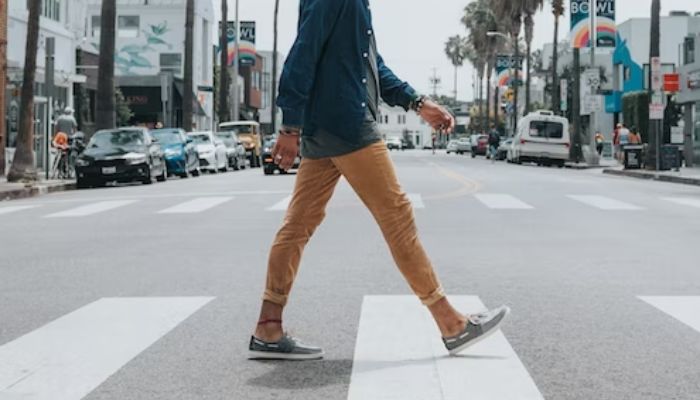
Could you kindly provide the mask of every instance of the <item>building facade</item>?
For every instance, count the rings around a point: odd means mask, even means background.
[[[117,84],[121,89],[134,114],[132,124],[153,126],[160,122],[167,126],[182,126],[182,103],[184,83],[186,0],[117,0],[115,72]],[[195,104],[193,120],[197,129],[205,130],[214,128],[213,88],[214,38],[217,29],[213,0],[200,0],[195,2],[193,76]],[[101,0],[88,0],[86,24],[86,41],[93,51],[99,51]]]
[[[35,150],[37,154],[44,154],[54,115],[64,107],[74,107],[74,86],[85,82],[86,76],[76,73],[76,50],[84,40],[86,0],[42,0],[40,15],[40,26],[35,91]],[[23,77],[28,15],[27,1],[13,0],[8,2],[7,89],[6,113],[8,131],[6,136],[7,156],[8,163],[12,158],[18,133],[19,117],[20,93]],[[46,38],[55,38],[54,75],[55,89],[50,103],[46,87]],[[35,157],[38,168],[43,168],[45,163],[42,157]]]
[[[262,95],[261,108],[259,111],[259,120],[262,130],[267,134],[272,134],[272,106],[273,64],[273,51],[259,51],[258,54],[263,58],[262,84],[261,95]],[[285,56],[278,52],[277,73],[276,71],[277,81],[279,85],[279,78],[283,69]],[[282,125],[282,111],[277,107],[276,124],[278,128]]]
[[[390,107],[382,102],[379,112],[379,129],[385,139],[397,137],[408,141],[417,148],[421,148],[427,144],[432,144],[432,128],[413,111],[404,111],[404,109],[399,107]]]
[[[693,159],[696,165],[700,164],[700,21],[696,21],[691,25],[689,33],[683,41],[683,52],[681,67],[679,68],[681,92],[678,95],[677,102],[684,105],[684,119],[685,155],[686,159]]]

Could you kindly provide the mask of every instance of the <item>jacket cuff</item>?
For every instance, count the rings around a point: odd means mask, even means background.
[[[304,124],[304,113],[305,112],[289,108],[282,108],[283,116],[283,125],[289,127],[297,127],[301,128]]]
[[[416,100],[419,96],[417,92],[410,85],[406,84],[406,85],[401,92],[400,97],[400,104],[404,109],[405,111],[409,111],[411,103]]]

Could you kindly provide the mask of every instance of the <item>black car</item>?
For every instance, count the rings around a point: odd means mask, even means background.
[[[263,148],[262,156],[264,175],[273,175],[275,171],[279,171],[281,173],[285,173],[285,171],[280,170],[278,166],[274,162],[272,155],[272,151],[277,140],[273,139],[265,142]],[[301,157],[297,156],[293,165],[293,169],[297,169],[301,162]]]
[[[165,181],[167,177],[167,169],[163,151],[158,143],[145,128],[121,128],[112,130],[102,130],[95,133],[89,142],[86,149],[76,162],[76,169],[77,187],[84,188],[103,185],[108,182],[142,182],[146,184],[152,184],[154,176],[158,181]]]

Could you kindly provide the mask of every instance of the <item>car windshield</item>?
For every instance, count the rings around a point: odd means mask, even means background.
[[[552,139],[559,139],[563,138],[563,132],[564,128],[563,124],[558,122],[542,121],[532,121],[530,124],[530,136],[532,137]]]
[[[217,133],[216,136],[218,139],[222,140],[227,147],[234,147],[236,144],[235,140],[234,140],[232,135],[229,133]]]
[[[134,147],[143,146],[145,143],[145,139],[144,132],[139,130],[118,130],[114,131],[102,131],[95,134],[90,141],[89,147],[94,148],[104,148],[127,147]]]
[[[182,138],[177,130],[156,130],[151,132],[152,136],[153,136],[157,139],[159,143],[164,144],[182,144]]]
[[[211,144],[211,139],[209,135],[203,134],[195,134],[189,136],[193,141],[196,144]]]
[[[234,125],[232,126],[222,126],[218,129],[222,132],[234,132],[238,134],[245,134],[254,133],[253,130],[254,127],[251,125]]]

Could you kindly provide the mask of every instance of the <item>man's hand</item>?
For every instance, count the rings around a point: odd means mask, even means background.
[[[286,172],[291,169],[294,165],[295,160],[299,152],[299,132],[295,130],[294,134],[287,134],[281,133],[279,134],[275,145],[272,151],[273,162]]]
[[[452,115],[443,107],[431,100],[426,100],[422,107],[419,115],[436,130],[442,130],[450,134],[454,129],[455,121]]]

